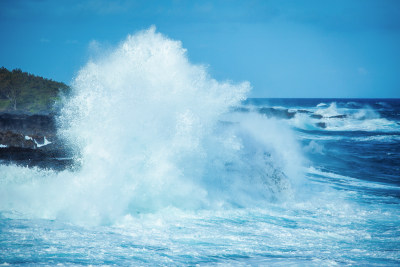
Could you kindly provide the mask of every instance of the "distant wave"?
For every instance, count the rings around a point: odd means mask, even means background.
[[[342,131],[358,131],[383,132],[400,132],[400,120],[396,120],[396,111],[386,110],[377,110],[367,105],[354,102],[346,102],[339,107],[335,101],[329,104],[321,103],[315,107],[303,108],[305,107],[297,108],[271,105],[271,106],[263,104],[260,106],[254,105],[242,106],[233,110],[237,112],[254,112],[259,113],[269,118],[283,119],[288,120],[289,125],[298,128],[306,130]],[[352,108],[347,107],[350,104]]]

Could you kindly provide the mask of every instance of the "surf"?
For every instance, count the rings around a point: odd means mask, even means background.
[[[73,152],[76,169],[59,172],[13,166],[1,166],[2,178],[0,209],[27,218],[59,219],[87,225],[112,224],[124,216],[155,212],[172,207],[183,210],[259,207],[271,202],[289,199],[302,179],[301,172],[302,156],[290,129],[273,119],[269,119],[259,114],[238,114],[230,111],[241,104],[251,89],[250,82],[233,83],[229,81],[217,81],[210,76],[205,66],[191,63],[181,43],[156,32],[155,26],[146,30],[130,35],[113,50],[89,61],[78,73],[72,84],[72,95],[64,104],[58,122],[60,135]]]

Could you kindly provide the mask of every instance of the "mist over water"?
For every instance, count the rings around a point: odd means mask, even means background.
[[[180,42],[171,40],[159,33],[153,28],[129,36],[113,51],[90,62],[80,70],[73,84],[73,94],[63,108],[59,119],[60,133],[75,152],[77,165],[76,170],[57,173],[44,170],[31,170],[14,167],[3,167],[14,173],[2,181],[8,185],[2,188],[2,209],[10,209],[41,218],[59,218],[78,223],[93,224],[111,224],[123,216],[155,211],[168,207],[190,210],[260,206],[264,203],[288,198],[292,193],[292,183],[299,180],[301,157],[289,128],[279,125],[275,120],[268,120],[257,114],[229,114],[230,107],[239,105],[250,89],[250,83],[218,82],[210,77],[205,66],[191,64]],[[14,175],[26,180],[15,184]]]

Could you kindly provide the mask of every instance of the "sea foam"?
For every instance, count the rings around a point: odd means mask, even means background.
[[[59,120],[60,134],[75,153],[76,169],[57,173],[52,171],[1,165],[2,172],[7,173],[2,179],[0,210],[10,210],[33,217],[62,219],[85,224],[111,224],[124,216],[151,212],[170,207],[186,210],[248,207],[288,198],[293,192],[293,187],[299,183],[302,158],[290,129],[273,119],[268,119],[258,114],[231,114],[231,108],[240,104],[250,89],[250,83],[219,82],[210,77],[205,66],[190,63],[181,42],[169,39],[152,28],[129,36],[111,52],[92,60],[81,69],[74,80],[72,96],[64,105]]]

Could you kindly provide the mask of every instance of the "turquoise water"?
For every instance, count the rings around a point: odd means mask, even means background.
[[[150,29],[129,37],[113,51],[88,63],[78,74],[73,85],[73,95],[65,104],[59,118],[59,132],[74,154],[75,167],[62,171],[0,164],[0,265],[11,265],[225,265],[400,265],[400,171],[400,101],[384,99],[247,99],[250,83],[217,82],[208,76],[205,66],[191,65],[181,44]]]

